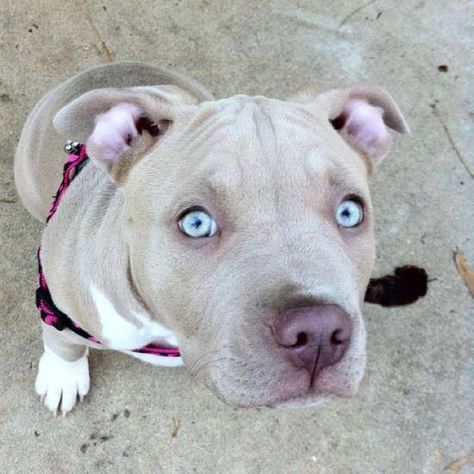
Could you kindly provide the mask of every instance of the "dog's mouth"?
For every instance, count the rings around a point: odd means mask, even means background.
[[[300,375],[306,380],[306,385],[304,389],[298,390],[296,384],[290,384],[283,383],[276,396],[270,401],[264,404],[266,406],[275,408],[278,407],[300,407],[317,405],[330,399],[337,398],[351,398],[357,391],[360,379],[355,380],[350,378],[343,374],[337,372],[337,367],[333,370],[327,368],[316,380],[311,380],[311,374],[309,377],[304,374]]]
[[[295,391],[293,386],[290,390],[281,389],[269,394],[267,394],[259,398],[242,399],[228,396],[216,391],[214,388],[208,385],[208,386],[216,395],[223,402],[228,405],[240,408],[257,408],[261,407],[270,408],[300,408],[319,405],[332,399],[339,398],[350,398],[355,394],[356,390],[347,390],[342,389],[336,390],[315,390],[314,388],[303,390],[299,390]]]
[[[355,394],[364,370],[365,357],[359,361],[359,367],[354,371],[351,366],[354,361],[350,363],[341,362],[341,366],[337,364],[321,371],[316,379],[312,379],[311,372],[305,369],[294,370],[289,364],[282,363],[275,371],[275,367],[264,368],[247,365],[243,362],[233,365],[221,366],[219,371],[214,371],[213,375],[200,372],[194,375],[201,381],[222,401],[228,405],[243,408],[254,408],[258,407],[279,408],[314,406],[334,398],[350,398]]]
[[[365,331],[361,313],[353,309],[350,313],[335,305],[315,305],[296,308],[276,321],[282,324],[271,324],[267,321],[258,326],[259,330],[243,331],[241,324],[229,334],[221,335],[220,342],[214,350],[196,354],[190,359],[186,359],[187,339],[181,340],[185,364],[195,380],[201,381],[216,394],[219,399],[230,405],[243,408],[260,407],[283,407],[316,405],[333,397],[349,398],[356,392],[365,368]]]

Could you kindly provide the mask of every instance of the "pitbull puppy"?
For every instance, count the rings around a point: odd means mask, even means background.
[[[217,101],[202,86],[173,72],[140,63],[119,63],[93,68],[78,75],[49,92],[34,108],[24,127],[16,155],[15,176],[18,192],[30,214],[44,222],[62,175],[64,138],[84,143],[90,159],[70,185],[43,234],[41,246],[43,268],[55,305],[103,344],[87,340],[67,329],[60,331],[43,323],[44,352],[39,363],[35,388],[49,410],[67,412],[89,392],[88,347],[114,349],[159,365],[184,365],[227,403],[242,406],[302,406],[315,404],[332,396],[349,396],[355,392],[363,374],[366,357],[365,334],[361,306],[374,261],[373,213],[367,180],[388,151],[392,140],[387,128],[406,134],[408,127],[393,99],[379,87],[358,86],[321,92],[310,87],[286,100],[239,95]],[[179,348],[181,357],[170,358],[131,352],[150,343]]]

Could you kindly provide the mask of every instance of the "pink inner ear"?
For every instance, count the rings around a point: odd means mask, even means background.
[[[93,132],[89,138],[86,145],[88,149],[93,150],[95,155],[102,160],[111,161],[116,160],[128,150],[132,141],[139,135],[136,124],[141,117],[143,113],[140,107],[136,105],[127,103],[121,103],[114,106],[108,111],[100,115],[96,118],[95,125]]]
[[[343,128],[355,141],[358,145],[367,150],[369,154],[375,157],[381,157],[387,152],[391,142],[391,137],[383,120],[383,109],[372,105],[361,99],[351,99],[345,105],[342,113],[343,121]]]

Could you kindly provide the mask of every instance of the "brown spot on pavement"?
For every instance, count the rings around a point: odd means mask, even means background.
[[[413,303],[421,297],[426,295],[428,287],[428,277],[426,271],[422,268],[410,265],[395,268],[394,275],[387,275],[383,277],[371,279],[368,286],[365,297],[366,302],[377,304],[388,307],[405,305]]]

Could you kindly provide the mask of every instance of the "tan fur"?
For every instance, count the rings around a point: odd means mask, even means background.
[[[409,129],[392,99],[378,88],[360,87],[315,94],[309,89],[286,101],[242,95],[216,101],[200,86],[152,66],[115,64],[84,72],[47,94],[30,116],[20,142],[15,165],[17,187],[25,205],[36,218],[45,218],[51,197],[59,183],[62,164],[61,150],[64,138],[87,140],[96,115],[123,101],[141,104],[155,120],[168,119],[172,125],[157,142],[140,143],[129,159],[126,172],[102,166],[92,150],[91,156],[100,165],[88,164],[72,184],[43,235],[44,268],[55,304],[101,340],[102,326],[90,293],[91,281],[101,287],[122,317],[139,326],[133,312],[143,312],[175,331],[186,366],[227,402],[244,406],[314,404],[331,395],[350,396],[357,388],[365,368],[365,333],[360,307],[372,268],[374,256],[373,218],[367,179],[369,169],[375,166],[362,150],[356,150],[329,124],[350,97],[365,97],[387,112],[386,125],[403,133]],[[351,317],[353,334],[348,351],[340,362],[324,370],[311,391],[279,353],[269,328],[282,309],[304,300],[340,305]],[[176,220],[182,210],[194,205],[204,206],[220,220],[221,232],[219,239],[192,242],[177,231]],[[358,228],[342,230],[334,224],[334,209],[346,195],[355,193],[363,197],[367,206],[364,223]],[[80,95],[103,85],[109,88],[151,85],[162,83],[176,86],[90,92],[78,99]],[[57,129],[64,133],[61,137],[52,130],[53,116]],[[44,341],[61,356],[53,341]]]
[[[212,94],[195,82],[167,69],[136,62],[125,62],[112,65],[102,65],[80,73],[47,93],[38,103],[29,116],[23,130],[17,149],[15,164],[15,180],[18,192],[25,206],[32,215],[43,222],[51,204],[51,197],[56,191],[62,175],[64,138],[56,132],[52,126],[53,119],[57,112],[76,98],[89,91],[96,89],[110,87],[151,86],[161,84],[173,85],[184,89],[199,101],[212,99]]]

